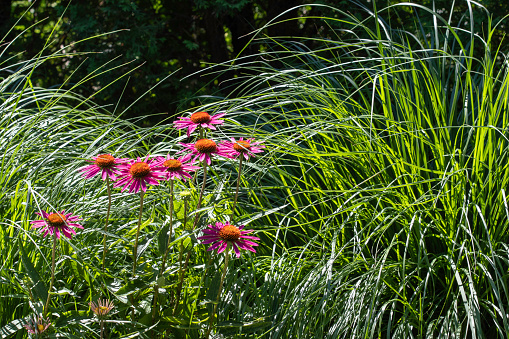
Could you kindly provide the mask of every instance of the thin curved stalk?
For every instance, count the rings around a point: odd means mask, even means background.
[[[106,181],[108,196],[108,206],[107,210],[106,221],[104,229],[103,244],[102,268],[103,275],[105,270],[105,265],[106,245],[106,234],[109,222],[110,211],[111,207],[111,192],[109,180],[109,176],[107,176]]]

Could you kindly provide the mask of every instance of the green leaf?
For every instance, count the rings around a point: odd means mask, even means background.
[[[23,265],[28,275],[34,284],[33,289],[35,297],[44,302],[47,300],[48,290],[46,286],[42,280],[39,274],[27,256],[25,251],[21,240],[18,240],[21,257]]]
[[[6,338],[11,335],[22,329],[24,329],[23,325],[27,322],[21,319],[16,319],[3,326],[0,330],[0,337],[2,338]]]

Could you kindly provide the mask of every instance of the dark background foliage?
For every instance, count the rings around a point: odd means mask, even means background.
[[[235,87],[235,78],[241,75],[234,72],[195,75],[186,77],[213,64],[222,63],[240,56],[255,55],[275,47],[254,43],[247,45],[253,31],[262,27],[277,16],[280,23],[264,28],[263,34],[291,41],[301,37],[320,37],[327,23],[340,30],[340,22],[328,23],[304,18],[310,16],[335,16],[330,8],[309,6],[310,1],[300,0],[196,0],[192,1],[170,0],[120,0],[26,1],[0,0],[0,37],[4,37],[3,44],[13,43],[0,58],[0,62],[14,55],[22,60],[34,57],[45,48],[47,54],[65,46],[70,58],[58,59],[43,65],[43,71],[36,75],[37,85],[45,87],[69,86],[88,76],[89,80],[78,89],[85,98],[92,96],[95,102],[117,113],[122,112],[134,101],[144,95],[136,104],[124,113],[124,117],[152,116],[139,121],[148,126],[168,117],[174,117],[182,110],[194,107],[207,100],[229,95]],[[371,1],[324,0],[316,2],[352,12],[361,20],[367,15],[359,6],[382,8],[400,1]],[[415,30],[413,10],[409,8],[405,11],[392,11],[393,15],[384,15],[393,27]],[[494,15],[495,22],[502,18],[497,16],[509,12],[509,1],[481,0],[482,4]],[[453,15],[455,23],[461,19],[468,7],[467,1],[459,0],[456,4]],[[449,18],[450,0],[435,0],[435,9],[445,17]],[[424,26],[431,25],[431,16],[421,13]],[[73,45],[71,43],[109,32],[115,32]],[[432,8],[432,0],[412,1]],[[464,17],[464,24],[468,26],[470,18]],[[505,26],[501,26],[500,39],[503,35]],[[285,10],[301,6],[282,15]],[[92,52],[87,54],[73,55],[78,52]],[[47,39],[52,34],[49,46]]]

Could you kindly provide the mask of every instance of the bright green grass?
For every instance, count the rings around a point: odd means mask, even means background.
[[[265,333],[269,338],[475,338],[505,338],[509,334],[508,311],[508,209],[506,191],[508,180],[508,66],[506,56],[491,39],[497,28],[480,7],[465,14],[468,19],[477,14],[486,18],[483,28],[451,22],[428,9],[413,5],[420,15],[435,15],[435,27],[422,27],[417,19],[408,25],[408,31],[392,30],[383,20],[373,26],[374,15],[364,23],[338,10],[338,18],[319,18],[317,25],[329,24],[328,35],[337,38],[311,41],[318,48],[309,50],[304,44],[278,40],[277,51],[264,53],[262,62],[237,63],[237,68],[257,75],[246,78],[239,92],[245,95],[218,103],[214,107],[243,110],[257,115],[259,125],[269,131],[273,152],[268,159],[265,190],[251,196],[253,201],[269,209],[273,206],[286,206],[283,210],[255,222],[260,228],[269,226],[273,251],[266,264],[269,271],[261,288],[279,291],[264,298],[265,314],[273,314],[273,327]],[[408,9],[404,6],[394,6],[376,13],[382,19],[387,12]],[[333,30],[339,20],[351,30]]]

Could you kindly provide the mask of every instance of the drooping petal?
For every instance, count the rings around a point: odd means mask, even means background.
[[[218,252],[218,253],[222,253],[227,247],[227,243],[226,241],[222,241],[222,245],[219,247]]]
[[[237,246],[236,242],[233,242],[233,247],[236,254],[237,258],[240,258],[240,251],[238,247]]]
[[[221,246],[223,242],[221,241],[219,241],[208,248],[207,251],[212,251]]]

